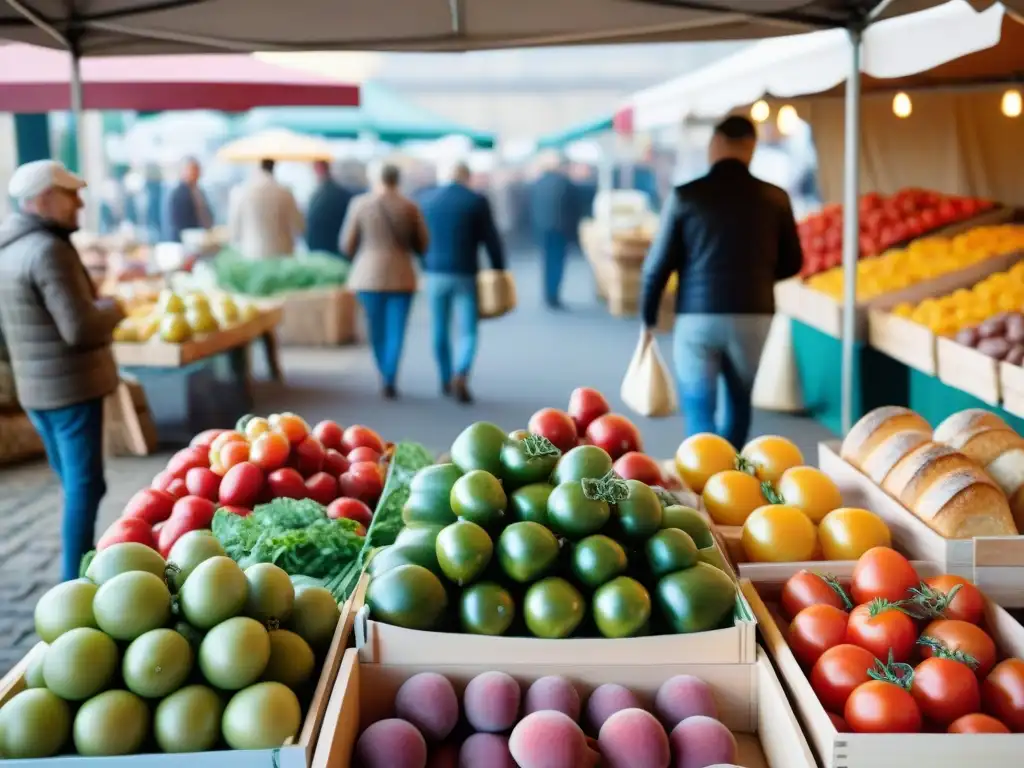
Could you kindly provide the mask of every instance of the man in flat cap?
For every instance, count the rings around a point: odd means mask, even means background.
[[[70,238],[77,228],[84,180],[51,159],[24,164],[13,173],[8,192],[19,208],[0,225],[0,324],[9,352],[18,398],[42,438],[50,464],[60,480],[64,494],[61,573],[62,581],[77,578],[81,557],[92,548],[97,510],[106,491],[103,462],[103,401],[120,383],[111,348],[113,330],[124,315],[116,301],[99,298]]]

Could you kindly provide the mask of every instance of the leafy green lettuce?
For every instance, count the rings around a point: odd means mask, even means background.
[[[213,261],[213,267],[219,287],[232,292],[254,297],[267,297],[291,291],[340,286],[345,284],[349,271],[349,262],[331,254],[315,253],[256,261],[248,260],[232,250],[224,250]]]

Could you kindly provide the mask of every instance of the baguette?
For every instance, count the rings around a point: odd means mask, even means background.
[[[913,508],[919,497],[933,484],[940,481],[946,476],[959,470],[977,468],[975,464],[965,456],[949,447],[938,443],[926,442],[901,459],[882,484],[883,489],[909,509]]]
[[[929,435],[923,432],[910,430],[891,434],[871,451],[866,456],[860,467],[865,474],[877,485],[883,486],[890,473],[903,458],[924,444],[929,442]]]
[[[911,431],[925,434],[927,439],[931,439],[931,427],[921,416],[906,408],[898,406],[886,406],[874,410],[862,417],[852,428],[843,442],[840,451],[841,457],[855,466],[862,468],[869,455],[884,441],[890,436],[898,432]]]
[[[952,471],[934,480],[910,509],[922,521],[942,536],[954,539],[964,539],[982,536],[1010,536],[1019,534],[1005,495],[981,468],[971,467]]]
[[[1007,423],[993,412],[978,407],[961,411],[946,418],[935,430],[933,438],[936,442],[951,444],[955,441],[957,435],[978,426],[986,426],[990,428],[1011,430]]]

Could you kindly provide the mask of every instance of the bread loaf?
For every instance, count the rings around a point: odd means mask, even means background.
[[[911,430],[891,434],[867,454],[860,466],[861,470],[874,482],[879,486],[883,486],[890,473],[902,459],[922,445],[929,442],[929,435],[924,432]]]
[[[882,484],[883,489],[909,509],[913,509],[915,504],[920,497],[933,483],[940,481],[946,476],[960,470],[978,468],[969,458],[947,446],[933,442],[926,442],[908,454],[896,465]]]
[[[986,466],[1007,451],[1024,446],[1024,440],[1015,432],[1008,427],[993,427],[985,425],[977,425],[955,434],[951,439],[942,442],[966,455],[982,467]]]
[[[946,538],[961,539],[983,536],[1010,536],[1018,533],[1005,495],[988,476],[984,471],[976,467],[969,467],[942,474],[925,489],[910,508],[913,513],[935,531]]]
[[[898,406],[886,406],[874,410],[862,417],[849,432],[842,444],[840,452],[841,457],[855,466],[862,468],[869,455],[884,441],[893,434],[906,431],[924,433],[926,439],[931,439],[931,427],[922,417],[909,409]]]
[[[1009,425],[996,414],[985,409],[975,408],[961,411],[950,416],[941,423],[934,431],[933,439],[938,442],[952,445],[958,435],[977,427],[987,427],[991,429],[1010,429]]]

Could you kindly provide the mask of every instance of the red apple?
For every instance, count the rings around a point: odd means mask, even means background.
[[[313,429],[312,433],[321,443],[326,449],[340,450],[342,445],[343,430],[337,423],[329,420],[325,420],[318,423]]]
[[[299,472],[291,468],[281,468],[269,474],[267,478],[267,483],[273,498],[284,498],[301,499],[306,498],[306,487],[303,479]]]
[[[293,447],[288,464],[296,469],[305,479],[321,471],[323,467],[325,456],[324,448],[318,439],[310,435]]]
[[[642,452],[642,442],[638,429],[628,418],[617,414],[605,414],[592,422],[587,429],[586,436],[593,444],[604,449],[614,461],[623,455],[632,451]]]
[[[348,470],[350,463],[347,458],[338,451],[334,449],[328,449],[326,452],[322,469],[336,478]]]
[[[339,485],[342,496],[358,499],[370,505],[375,505],[381,494],[384,482],[383,473],[377,464],[366,462],[362,462],[352,465],[348,471],[339,477]]]
[[[368,528],[372,522],[373,513],[369,506],[361,500],[354,498],[339,498],[327,506],[327,516],[333,519],[351,519]]]
[[[128,502],[122,514],[123,518],[137,518],[143,520],[151,526],[161,522],[169,517],[176,501],[175,497],[163,490],[149,488],[138,491]]]
[[[344,430],[341,451],[347,455],[354,449],[360,447],[368,447],[374,450],[379,454],[384,453],[384,446],[383,441],[379,435],[370,428],[360,425],[353,425]]]
[[[262,471],[254,464],[249,461],[237,464],[227,471],[222,480],[219,489],[219,500],[222,505],[234,507],[251,508],[255,505],[264,487],[264,476]]]
[[[610,405],[601,393],[593,388],[582,387],[573,390],[569,398],[568,413],[575,423],[578,434],[583,435],[594,420],[610,412]]]
[[[530,419],[528,423],[528,431],[533,434],[545,437],[560,450],[564,453],[576,446],[578,437],[576,426],[573,419],[565,412],[552,408],[545,408],[536,412]]]
[[[210,468],[209,447],[197,446],[183,449],[177,452],[169,461],[166,469],[173,477],[183,479],[188,470],[195,467]]]
[[[218,493],[222,478],[209,469],[199,467],[194,467],[187,472],[185,478],[186,487],[189,494],[214,501],[218,501]]]
[[[318,472],[305,481],[306,493],[307,497],[325,506],[329,505],[332,501],[338,497],[338,481],[332,476],[324,472]]]
[[[615,461],[613,469],[621,478],[636,480],[652,486],[660,485],[662,481],[662,472],[657,462],[650,456],[634,451],[624,454]]]
[[[381,454],[372,448],[365,446],[361,446],[350,451],[346,457],[347,461],[351,464],[366,462],[376,463],[379,462]]]

